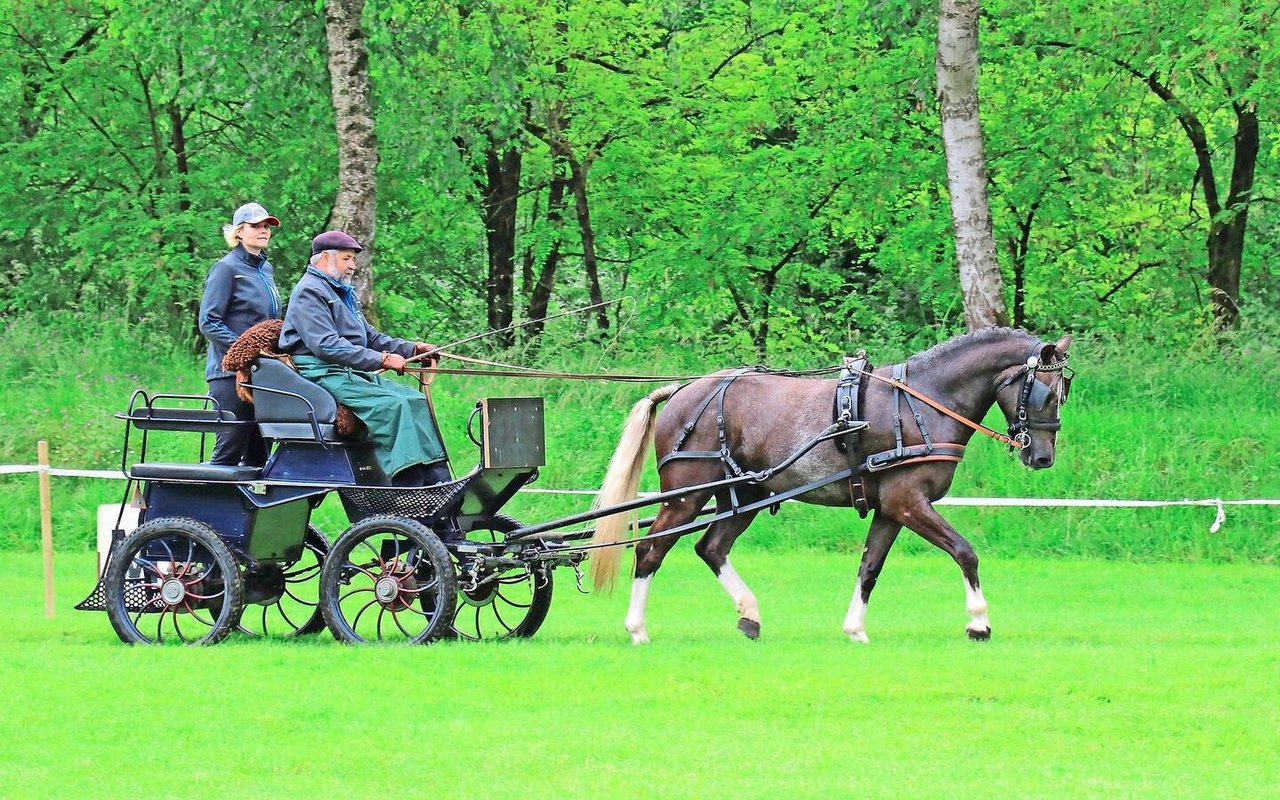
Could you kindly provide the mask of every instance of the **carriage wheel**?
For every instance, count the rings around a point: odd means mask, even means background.
[[[320,572],[331,545],[325,535],[313,526],[307,526],[300,560],[286,564],[266,564],[255,570],[246,571],[243,577],[246,596],[261,595],[263,600],[246,602],[243,613],[236,626],[238,632],[251,636],[291,637],[319,633],[325,626],[319,603]]]
[[[371,517],[355,524],[339,537],[324,562],[320,582],[321,609],[329,628],[337,640],[353,643],[371,641],[423,643],[448,630],[453,614],[456,592],[456,579],[448,551],[431,530],[409,518],[386,515]]]
[[[237,562],[225,544],[209,526],[190,518],[168,517],[144,523],[125,538],[111,558],[103,580],[107,614],[119,638],[126,643],[199,645],[217,643],[231,631],[242,609],[242,585]]]
[[[459,586],[456,612],[450,633],[453,637],[475,641],[531,637],[545,621],[551,603],[553,588],[551,568],[539,565],[489,572],[481,571],[474,588],[466,589],[469,579],[460,572],[463,565],[455,561],[455,567],[459,569]],[[504,540],[506,535],[523,525],[507,515],[497,515],[486,523],[482,524],[468,534],[472,540],[494,542]]]

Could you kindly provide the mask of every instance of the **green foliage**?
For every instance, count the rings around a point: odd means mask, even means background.
[[[559,222],[548,215],[548,192],[559,153],[583,166],[604,295],[639,294],[638,347],[690,346],[738,361],[842,350],[832,339],[928,343],[962,325],[933,95],[934,8],[908,2],[600,2],[448,4],[434,0],[370,0],[365,9],[380,156],[375,273],[379,320],[440,340],[469,333],[484,315],[487,260],[482,194],[489,152],[512,147],[522,160],[517,215],[517,311],[530,298],[539,267],[557,242],[567,263],[555,279],[554,305],[574,307],[586,299],[581,240],[571,201]],[[321,4],[179,2],[144,8],[109,0],[31,3],[3,0],[12,57],[0,71],[0,240],[0,317],[51,309],[113,314],[188,339],[203,271],[224,250],[217,230],[240,201],[259,199],[285,220],[271,251],[286,286],[301,268],[308,238],[327,220],[336,169]],[[1229,172],[1234,118],[1228,98],[1257,112],[1264,142],[1248,222],[1242,292],[1245,321],[1274,327],[1280,281],[1265,255],[1280,242],[1276,213],[1275,110],[1280,81],[1272,12],[1188,1],[1152,7],[987,5],[982,23],[982,104],[997,238],[1010,292],[1015,272],[1025,280],[1024,323],[1032,329],[1120,332],[1139,314],[1154,340],[1210,327],[1203,206],[1195,163],[1175,113],[1136,76],[1157,74],[1204,123],[1219,176]]]

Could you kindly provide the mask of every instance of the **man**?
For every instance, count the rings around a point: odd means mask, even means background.
[[[419,392],[375,374],[378,369],[390,369],[402,374],[408,357],[432,351],[432,345],[390,337],[374,329],[363,316],[350,280],[356,269],[355,256],[363,247],[344,231],[327,231],[313,238],[310,263],[290,296],[279,340],[280,350],[290,353],[300,374],[324,387],[365,423],[377,458],[385,474],[398,486],[430,485],[450,480],[444,449],[425,397]]]

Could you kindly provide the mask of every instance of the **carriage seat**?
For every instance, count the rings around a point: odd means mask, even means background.
[[[137,479],[211,482],[240,482],[257,480],[261,478],[262,469],[258,467],[230,465],[175,463],[154,462],[134,464],[130,472],[130,476]]]
[[[319,385],[303,377],[287,364],[273,358],[257,358],[250,367],[250,385],[253,389],[255,416],[263,436],[269,439],[315,439],[309,413],[313,411],[323,440],[336,442],[339,438],[336,429],[338,406],[332,394]]]

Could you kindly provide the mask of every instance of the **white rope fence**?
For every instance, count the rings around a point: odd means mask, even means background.
[[[1169,500],[1048,498],[990,497],[948,497],[937,500],[936,505],[984,507],[1052,507],[1129,508],[1151,508],[1185,506],[1214,507],[1216,514],[1208,532],[1215,535],[1226,521],[1226,506],[1280,506],[1280,499],[1248,499],[1226,500],[1219,498]],[[55,468],[49,465],[47,443],[42,441],[38,443],[38,465],[0,465],[0,476],[37,473],[40,480],[42,544],[44,567],[46,617],[54,617],[54,597],[52,559],[53,555],[50,477],[64,477],[125,480],[126,476],[119,470],[98,470]],[[597,490],[525,487],[522,492],[548,494],[594,496]],[[652,496],[657,493],[645,492],[640,497]]]

